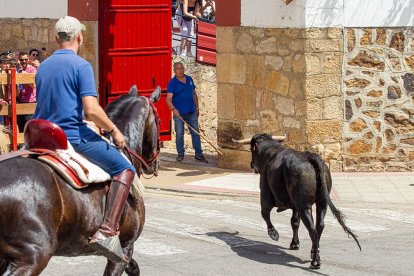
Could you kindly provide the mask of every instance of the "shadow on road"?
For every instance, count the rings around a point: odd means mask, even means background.
[[[191,171],[175,174],[178,176],[197,176],[201,175],[208,174],[208,172],[199,170],[200,171]]]
[[[251,240],[237,235],[240,233],[236,231],[235,233],[223,232],[210,232],[206,233],[207,236],[211,236],[223,241],[229,245],[232,250],[239,256],[261,263],[281,265],[304,270],[308,272],[312,272],[318,275],[328,275],[319,272],[312,269],[297,265],[292,264],[292,262],[298,263],[303,265],[311,261],[306,261],[306,262],[295,256],[285,252],[285,248],[272,244]]]
[[[168,171],[169,172],[176,171],[176,169],[171,169],[165,166],[160,166],[159,169],[159,171]]]

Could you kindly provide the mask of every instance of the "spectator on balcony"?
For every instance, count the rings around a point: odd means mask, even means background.
[[[42,47],[42,48],[39,53],[39,62],[42,62],[50,56],[51,55],[47,52],[45,47]]]
[[[20,90],[17,100],[20,103],[36,103],[36,89],[34,84],[22,84]],[[37,69],[33,66],[29,64],[29,54],[25,51],[21,51],[19,54],[19,59],[21,67],[20,73],[36,73]],[[33,114],[29,114],[27,115],[18,115],[17,119],[18,121],[19,131],[22,132],[27,121],[33,118]]]
[[[38,68],[40,64],[39,57],[39,51],[36,49],[31,49],[29,52],[29,59],[28,63],[37,69]]]
[[[9,58],[9,59],[13,58],[13,52],[10,50],[6,50],[8,51],[5,51],[0,54],[0,58]]]
[[[0,110],[4,107],[8,106],[8,102],[1,98],[0,99]],[[4,116],[0,116],[0,125],[4,125]],[[0,89],[1,91],[1,87]]]
[[[202,18],[207,20],[215,22],[215,15],[216,11],[215,4],[215,0],[206,0],[205,3],[201,9],[200,12]]]
[[[0,84],[0,111],[3,107],[8,105],[7,99],[5,99],[4,86],[5,85]],[[5,71],[10,65],[7,60],[7,58],[3,57],[4,58],[0,58],[0,74],[5,73]],[[4,125],[4,116],[0,116],[0,125]]]
[[[29,59],[30,61],[39,60],[39,51],[36,49],[34,48],[30,50],[29,53]]]
[[[176,18],[180,28],[181,42],[180,46],[180,50],[181,56],[192,58],[194,58],[191,52],[191,48],[193,33],[193,27],[194,23],[193,20],[198,21],[198,17],[200,17],[200,10],[202,6],[202,0],[181,0],[177,2]]]
[[[0,56],[0,73],[5,73],[5,70],[9,68],[10,67],[10,63],[9,59],[5,57],[5,56],[4,54],[1,58]]]

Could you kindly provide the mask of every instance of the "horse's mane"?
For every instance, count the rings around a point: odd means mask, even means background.
[[[142,97],[139,97],[135,94],[125,94],[114,101],[107,106],[105,110],[109,118],[113,119],[119,117],[119,115],[125,112],[125,108],[129,106],[133,105],[142,99]]]
[[[148,116],[148,108],[149,106],[145,97],[141,97],[134,94],[127,94],[122,96],[113,102],[108,105],[105,110],[108,116],[111,120],[121,131],[124,135],[126,139],[128,146],[135,149],[142,147],[143,135],[144,135],[145,121]]]

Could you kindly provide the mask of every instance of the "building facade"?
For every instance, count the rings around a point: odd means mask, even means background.
[[[237,0],[217,0],[217,18],[218,142],[225,154],[219,157],[219,166],[231,168],[248,168],[251,156],[247,146],[241,147],[232,143],[231,139],[247,138],[257,133],[287,134],[287,145],[300,150],[315,149],[320,152],[333,171],[411,171],[414,165],[414,12],[414,1],[392,1],[344,0],[328,1],[294,0],[288,5],[282,0],[263,0],[259,1]]]

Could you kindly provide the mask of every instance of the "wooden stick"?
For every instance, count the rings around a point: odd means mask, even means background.
[[[219,149],[211,142],[209,141],[207,137],[204,136],[204,135],[197,131],[193,128],[179,115],[178,117],[184,122],[187,127],[188,127],[201,137],[209,144],[213,147],[216,152],[222,155],[223,155],[223,152]]]

